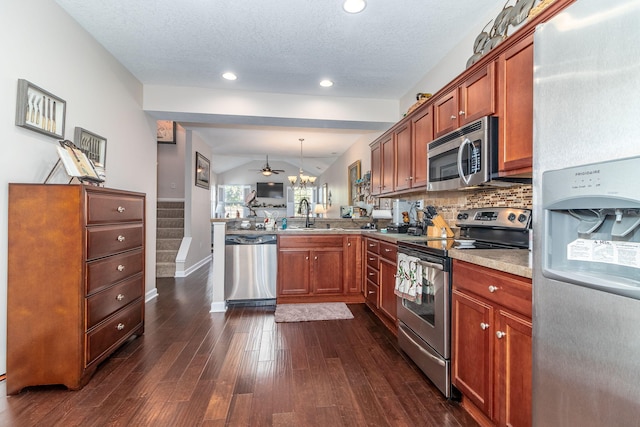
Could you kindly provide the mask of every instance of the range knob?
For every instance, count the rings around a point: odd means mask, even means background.
[[[457,219],[460,220],[464,220],[468,219],[468,213],[460,213],[457,215]]]
[[[516,219],[516,215],[513,213],[509,213],[508,216],[508,220],[510,221],[514,221]]]
[[[518,217],[518,221],[522,223],[526,222],[527,220],[527,215],[523,214],[520,214]]]

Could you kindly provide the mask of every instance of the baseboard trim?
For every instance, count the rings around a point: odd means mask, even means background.
[[[158,295],[157,288],[153,288],[153,289],[145,293],[145,303],[147,303],[154,299],[158,297]]]
[[[210,253],[208,256],[198,262],[187,269],[185,270],[180,270],[176,269],[175,277],[186,277],[201,267],[211,262],[212,260],[212,256]]]
[[[219,301],[221,302],[212,302],[210,312],[226,312],[227,306],[226,308],[226,303],[223,301]]]

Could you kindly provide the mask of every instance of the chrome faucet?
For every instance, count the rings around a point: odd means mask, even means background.
[[[299,204],[298,210],[298,214],[302,214],[303,213],[302,208],[304,204],[306,206],[305,219],[305,228],[310,228],[311,224],[310,219],[310,214],[311,210],[309,202],[306,198],[302,198]]]

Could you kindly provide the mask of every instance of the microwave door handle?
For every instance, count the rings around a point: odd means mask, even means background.
[[[468,185],[471,177],[471,175],[467,176],[465,175],[463,170],[462,167],[462,159],[464,148],[468,145],[472,144],[470,140],[466,137],[465,139],[461,144],[458,150],[458,159],[457,163],[459,175],[465,184],[466,185]]]

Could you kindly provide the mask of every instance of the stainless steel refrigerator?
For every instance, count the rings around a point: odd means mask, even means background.
[[[640,0],[578,0],[560,14],[536,29],[534,41],[534,146],[533,351],[533,425],[538,426],[640,426],[640,229],[640,72]]]

